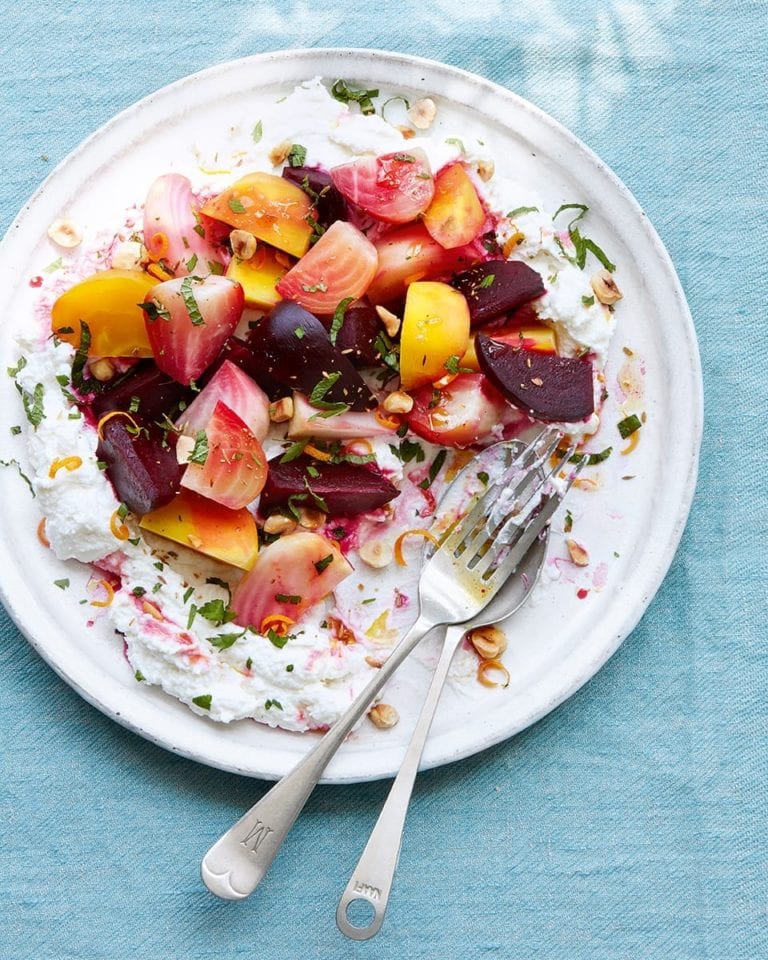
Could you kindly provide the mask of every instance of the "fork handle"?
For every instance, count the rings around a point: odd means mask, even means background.
[[[377,933],[384,920],[390,892],[399,858],[405,821],[413,788],[424,748],[437,706],[452,660],[465,632],[464,625],[448,627],[442,650],[432,681],[403,761],[365,848],[340,899],[336,914],[336,922],[340,931],[350,939],[367,940]],[[373,915],[366,926],[357,926],[350,923],[347,917],[347,907],[356,900],[366,900],[373,909]]]
[[[210,891],[223,899],[240,900],[252,893],[264,876],[326,767],[352,728],[399,665],[422,639],[436,626],[434,621],[422,614],[394,649],[389,657],[350,707],[334,724],[305,758],[273,787],[210,848],[203,858],[201,872],[203,881]]]

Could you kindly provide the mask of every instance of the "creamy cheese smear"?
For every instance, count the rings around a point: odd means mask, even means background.
[[[355,571],[331,595],[308,612],[282,646],[231,623],[216,623],[215,611],[225,608],[229,598],[224,580],[233,588],[240,574],[175,545],[140,533],[132,518],[126,518],[131,539],[118,540],[112,530],[119,501],[96,459],[97,433],[71,402],[66,389],[75,351],[68,345],[49,339],[51,293],[39,312],[41,328],[18,342],[25,363],[16,380],[27,396],[38,401],[42,415],[36,427],[27,432],[32,484],[45,520],[45,534],[56,557],[94,564],[97,574],[115,584],[114,598],[103,614],[124,639],[127,659],[138,680],[159,686],[198,713],[223,722],[246,718],[297,732],[327,727],[347,708],[417,615],[417,586],[422,543],[417,536],[405,542],[406,565],[374,570],[360,560],[356,547],[374,538],[393,544],[402,531],[431,525],[436,498],[467,457],[460,451],[448,450],[444,468],[427,492],[419,487],[439,449],[419,439],[425,458],[404,463],[380,437],[371,441],[377,464],[402,493],[389,507],[349,520],[329,520],[325,533],[343,526],[347,534],[341,544]],[[553,227],[552,216],[533,191],[496,173],[488,184],[473,174],[476,187],[492,211],[527,209],[512,220],[502,219],[497,234],[501,243],[518,231],[524,238],[513,254],[541,273],[547,293],[533,304],[542,321],[555,330],[560,354],[575,356],[589,351],[594,363],[597,410],[602,386],[600,378],[615,325],[614,314],[595,299],[587,274],[567,259],[568,237]],[[328,168],[362,155],[377,155],[398,150],[405,144],[401,131],[377,115],[366,116],[335,100],[319,78],[303,83],[261,118],[262,137],[236,175],[255,169],[278,173],[268,156],[283,140],[304,145],[310,162]],[[494,162],[487,154],[465,152],[459,129],[454,137],[419,135],[407,141],[409,148],[422,147],[434,172],[452,161],[463,160],[471,174],[479,161]],[[108,265],[115,234],[102,244],[103,260],[86,250],[67,277],[67,284]],[[462,650],[453,669],[456,676],[474,677],[475,655]],[[284,428],[275,426],[264,446],[268,458],[284,449]],[[222,190],[222,180],[202,172],[192,183],[202,193]],[[586,423],[561,425],[573,437],[594,433],[599,423],[596,413]],[[81,467],[48,475],[55,459],[81,457]]]

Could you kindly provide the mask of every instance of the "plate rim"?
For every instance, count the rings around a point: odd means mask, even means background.
[[[680,313],[677,319],[689,347],[687,368],[694,388],[687,405],[692,416],[685,461],[690,465],[679,495],[676,518],[653,570],[646,575],[643,592],[637,592],[634,602],[621,619],[621,630],[599,649],[582,670],[559,685],[538,709],[531,710],[513,730],[486,737],[482,742],[458,748],[437,758],[427,756],[421,766],[422,770],[464,759],[501,743],[535,723],[573,695],[598,672],[637,625],[661,585],[673,561],[686,525],[695,493],[704,420],[703,382],[700,355],[693,319],[681,283],[667,249],[634,195],[613,171],[591,148],[560,122],[517,93],[468,70],[436,60],[393,51],[362,47],[320,47],[269,51],[223,62],[190,74],[153,91],[124,108],[80,141],[54,168],[22,205],[0,243],[0,253],[7,253],[17,231],[37,202],[91,145],[133,116],[137,115],[158,96],[170,96],[194,84],[238,68],[247,68],[280,61],[316,62],[325,57],[339,57],[358,64],[365,61],[391,67],[401,65],[424,70],[426,74],[445,73],[510,102],[533,117],[579,151],[611,184],[633,211],[658,261],[671,283],[671,293]],[[4,577],[0,577],[0,599],[21,633],[49,666],[82,698],[122,726],[169,751],[208,766],[259,779],[274,780],[282,774],[222,762],[165,740],[79,684],[34,635],[6,587]],[[391,777],[397,770],[325,776],[320,782],[342,784]],[[307,70],[306,79],[318,72],[315,68]]]

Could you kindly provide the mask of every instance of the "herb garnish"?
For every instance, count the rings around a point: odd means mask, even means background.
[[[395,153],[392,158],[397,161],[410,163],[414,163],[416,159],[412,154],[402,153]]]
[[[609,447],[599,452],[586,454],[575,453],[567,459],[569,463],[579,463],[585,459],[588,466],[596,465],[608,459],[612,452],[613,447]],[[564,456],[567,451],[561,447],[555,452],[559,456]]]
[[[205,321],[201,313],[193,291],[193,281],[195,278],[189,277],[185,277],[181,284],[180,289],[181,294],[190,319],[193,325],[197,326],[204,325]]]
[[[567,254],[559,238],[555,238],[563,253],[570,262],[583,269],[585,265],[587,255],[590,251],[598,260],[604,268],[612,272],[617,268],[608,258],[602,249],[591,239],[582,235],[576,224],[585,216],[589,208],[583,204],[572,203],[561,205],[552,217],[553,223],[560,213],[566,210],[575,210],[579,211],[568,224],[567,230],[574,247],[575,253],[573,257]]]
[[[443,449],[438,452],[438,453],[430,466],[428,476],[419,485],[420,488],[424,490],[429,489],[442,468],[447,456],[447,451]]]
[[[204,430],[199,430],[196,436],[194,446],[187,462],[202,465],[206,463],[209,453],[209,448],[207,435]]]
[[[233,213],[242,214],[246,213],[245,208],[240,200],[235,197],[230,197],[228,200],[228,205],[230,209]]]
[[[212,703],[212,694],[205,694],[193,698],[192,703],[201,708],[209,711]]]
[[[170,322],[171,317],[169,311],[155,300],[151,299],[140,304],[148,320],[151,322],[157,321],[158,317]]]
[[[343,103],[348,104],[354,102],[358,103],[363,114],[368,115],[375,113],[375,108],[372,102],[372,98],[379,96],[379,89],[356,89],[350,86],[342,79],[337,79],[331,87],[331,95],[337,100]]]
[[[298,605],[302,599],[300,595],[292,595],[277,593],[275,597],[276,602],[282,603],[286,603],[294,605]]]
[[[331,553],[317,561],[313,564],[318,574],[321,574],[333,561],[333,554]]]
[[[486,471],[481,471],[477,473],[477,478],[485,485],[487,485],[489,481],[489,475]]]
[[[44,408],[44,388],[42,383],[37,383],[32,394],[22,390],[22,403],[27,419],[33,427],[37,428],[45,417]]]
[[[638,416],[633,414],[618,422],[617,427],[622,438],[622,439],[626,439],[642,427],[642,423]]]
[[[466,152],[465,146],[462,140],[458,138],[450,137],[452,138],[446,138],[445,143],[450,144],[457,146],[460,150],[462,154],[465,154]]]
[[[487,274],[478,285],[480,289],[485,289],[490,288],[493,284],[495,280],[495,274]]]
[[[307,149],[303,145],[294,143],[292,145],[287,157],[288,162],[291,167],[300,167],[305,164],[307,156]]]
[[[444,363],[444,369],[450,374],[457,375],[461,373],[467,373],[474,372],[469,368],[460,366],[459,363],[461,358],[457,353],[449,357]]]
[[[353,297],[347,297],[339,302],[334,312],[329,332],[329,336],[332,344],[336,344],[339,332],[340,332],[344,322],[347,309],[354,299]]]
[[[565,518],[564,520],[563,531],[566,533],[570,533],[573,528],[573,518],[570,510],[566,510]]]
[[[66,590],[70,585],[70,581],[68,577],[63,579],[55,580],[54,584],[62,590]]]
[[[201,616],[218,626],[228,623],[235,619],[236,614],[227,607],[222,599],[216,599],[206,602],[198,611]]]
[[[276,648],[281,649],[285,646],[290,638],[289,635],[282,635],[277,633],[273,628],[269,628],[267,632],[267,637],[269,640]]]
[[[293,443],[284,453],[279,462],[281,464],[288,463],[298,458],[303,452],[308,442],[308,438]]]
[[[399,447],[393,445],[389,445],[393,454],[397,456],[403,463],[407,463],[413,460],[418,463],[424,461],[425,457],[425,453],[423,448],[419,442],[409,440],[405,438],[401,440]]]
[[[521,206],[510,211],[505,215],[509,219],[529,213],[535,212],[539,212],[539,208],[534,206]]]
[[[262,140],[263,130],[262,122],[260,119],[254,126],[252,130],[251,136],[254,143],[258,144]]]
[[[247,632],[244,630],[239,633],[221,634],[208,639],[211,645],[220,650],[224,650],[229,648]]]
[[[267,699],[265,702],[265,709],[268,710],[274,707],[281,710],[283,709],[282,704],[278,700],[274,699]]]

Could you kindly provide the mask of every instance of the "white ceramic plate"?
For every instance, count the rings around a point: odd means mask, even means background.
[[[482,125],[485,140],[517,179],[530,182],[552,207],[573,200],[590,205],[589,230],[619,266],[617,277],[625,296],[618,310],[619,325],[608,366],[608,400],[601,441],[619,448],[616,375],[629,362],[642,384],[640,407],[648,415],[637,450],[625,458],[617,453],[590,473],[600,481],[597,491],[573,491],[568,502],[575,519],[574,536],[590,550],[591,565],[583,571],[568,563],[556,522],[543,587],[511,623],[507,663],[513,680],[506,690],[490,691],[473,682],[453,683],[446,691],[425,753],[424,766],[436,766],[472,754],[513,735],[549,712],[594,675],[638,622],[669,567],[684,526],[694,489],[702,424],[702,390],[698,351],[690,314],[669,256],[636,201],[605,165],[567,130],[523,99],[477,76],[432,61],[367,50],[308,50],[268,54],[221,65],[160,90],[113,119],[64,160],[29,201],[7,233],[0,258],[0,287],[4,292],[4,322],[0,336],[3,368],[15,362],[14,336],[30,321],[34,293],[27,281],[58,255],[45,234],[50,223],[64,212],[84,224],[121,223],[124,210],[141,199],[154,176],[192,161],[192,149],[234,125],[252,126],[262,102],[272,102],[301,81],[320,74],[411,96],[430,95],[438,101],[440,122],[456,131]],[[1,502],[14,505],[0,515],[0,590],[5,606],[39,653],[82,696],[124,726],[173,751],[215,767],[270,779],[285,774],[314,741],[314,737],[272,730],[246,720],[225,727],[198,716],[157,689],[136,684],[115,635],[103,626],[86,627],[81,589],[62,593],[52,582],[66,576],[82,587],[87,573],[77,563],[62,564],[40,546],[34,534],[40,516],[14,471],[0,474]],[[326,782],[349,782],[389,776],[396,772],[437,653],[434,644],[419,651],[387,689],[386,699],[399,707],[403,721],[391,731],[378,731],[366,723],[347,742],[327,771]],[[3,378],[0,454],[17,456],[8,428],[19,421],[19,401],[10,378]]]

